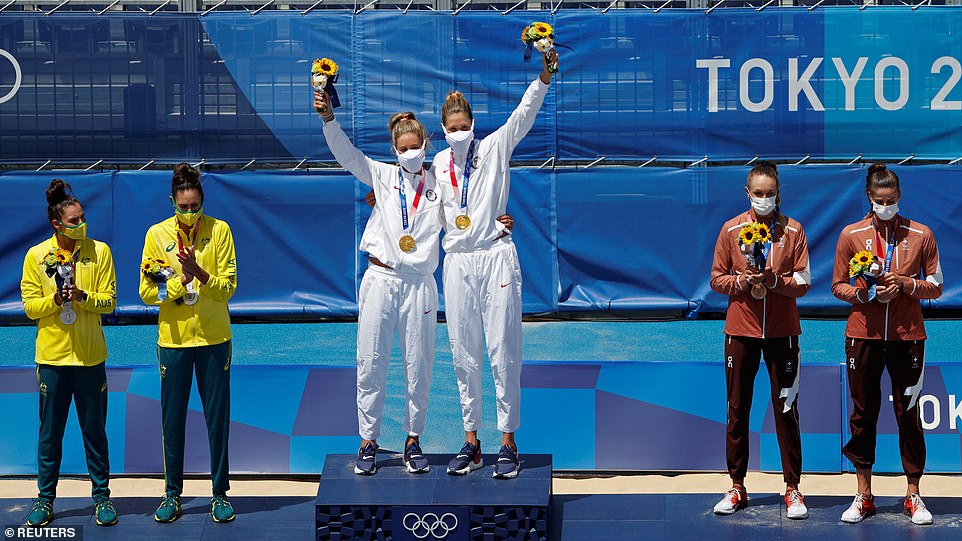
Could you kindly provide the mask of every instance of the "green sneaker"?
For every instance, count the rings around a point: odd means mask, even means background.
[[[26,525],[33,527],[41,527],[46,525],[54,519],[53,506],[53,502],[45,498],[36,498],[31,511],[26,518]]]
[[[215,495],[211,501],[211,512],[214,522],[219,523],[225,523],[234,520],[235,516],[234,510],[227,496],[225,495]]]
[[[182,513],[180,497],[168,491],[163,498],[161,503],[154,514],[155,521],[161,523],[169,523],[178,519]]]
[[[112,526],[118,522],[118,515],[109,497],[103,496],[99,496],[94,499],[94,507],[96,519],[96,523],[101,526]]]

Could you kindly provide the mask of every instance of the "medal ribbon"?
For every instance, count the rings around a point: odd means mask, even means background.
[[[894,251],[895,241],[895,233],[898,227],[898,223],[896,220],[893,224],[891,233],[889,237],[885,255],[884,258],[884,272],[890,272]],[[880,258],[881,256],[881,246],[882,240],[876,220],[873,217],[873,226],[875,230],[877,242],[877,251]]]
[[[405,185],[400,166],[398,169],[399,183],[399,195],[403,230],[406,231],[409,227],[409,219],[406,200]],[[422,174],[421,179],[417,187],[410,217],[411,228],[413,229],[414,216],[418,207],[421,197],[425,182],[426,175]]]
[[[464,180],[461,189],[461,200],[460,207],[462,210],[466,208],[469,179],[477,139],[471,141],[468,151],[464,169]],[[454,164],[454,154],[453,148],[450,157],[449,172],[452,186],[457,191],[458,185]]]

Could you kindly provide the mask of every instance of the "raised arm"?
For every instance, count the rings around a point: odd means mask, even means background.
[[[524,94],[519,104],[511,114],[505,124],[493,133],[498,140],[505,142],[512,149],[517,146],[530,130],[543,103],[547,93],[548,87],[554,74],[547,69],[549,65],[557,66],[558,56],[556,51],[550,50],[542,56],[543,69],[539,77],[530,84]]]
[[[323,133],[330,149],[338,163],[352,174],[361,182],[368,186],[373,186],[375,170],[381,167],[392,167],[388,165],[378,162],[367,157],[353,145],[334,116],[333,110],[329,105],[328,94],[315,92],[314,107],[324,120]]]

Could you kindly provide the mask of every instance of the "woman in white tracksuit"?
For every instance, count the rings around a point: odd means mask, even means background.
[[[369,265],[363,276],[358,296],[357,377],[357,398],[359,433],[362,440],[354,472],[360,475],[372,475],[378,471],[375,458],[394,334],[398,332],[407,381],[405,427],[408,435],[405,442],[404,462],[409,473],[421,473],[429,470],[428,462],[421,452],[418,440],[424,429],[435,349],[438,294],[434,273],[439,262],[439,237],[441,225],[441,206],[434,175],[423,167],[427,137],[426,131],[413,113],[397,113],[389,123],[393,146],[400,165],[381,163],[368,158],[351,143],[334,117],[326,93],[315,93],[314,107],[324,119],[323,133],[336,160],[360,181],[373,188],[378,201],[360,242],[360,249],[369,254]]]
[[[443,270],[446,315],[454,365],[458,380],[466,442],[459,453],[449,464],[447,473],[461,475],[482,466],[480,442],[477,436],[481,423],[481,372],[486,342],[496,389],[498,429],[504,434],[494,474],[497,478],[516,478],[520,468],[514,434],[519,426],[521,355],[521,271],[517,253],[509,232],[496,218],[506,212],[510,185],[510,159],[513,151],[530,129],[544,100],[557,63],[557,52],[551,50],[543,55],[543,69],[539,77],[530,84],[517,107],[504,125],[483,139],[474,139],[474,121],[470,106],[461,92],[450,92],[442,108],[442,125],[450,148],[440,151],[432,162],[443,204],[445,233],[443,244],[446,254]]]

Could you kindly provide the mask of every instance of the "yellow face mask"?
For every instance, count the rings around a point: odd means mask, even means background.
[[[203,214],[203,207],[202,207],[196,211],[183,211],[174,205],[175,215],[179,221],[189,227],[193,227]]]
[[[77,240],[84,240],[86,236],[87,225],[86,221],[76,225],[69,225],[62,222],[59,223],[64,227],[63,231],[57,230],[58,233],[70,239]]]

